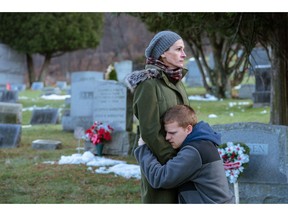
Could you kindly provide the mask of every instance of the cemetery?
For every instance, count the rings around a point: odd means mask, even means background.
[[[31,90],[17,91],[17,100],[13,102],[5,100],[0,103],[0,154],[6,155],[2,160],[5,165],[1,169],[5,172],[9,166],[21,167],[24,165],[14,162],[16,158],[7,155],[15,154],[29,164],[25,169],[33,173],[33,168],[27,168],[31,166],[38,167],[42,173],[46,170],[53,172],[67,172],[66,164],[81,164],[81,169],[85,170],[84,165],[89,166],[83,179],[92,179],[93,175],[97,175],[98,183],[105,187],[107,175],[114,179],[113,184],[121,186],[126,177],[121,177],[123,173],[112,175],[122,169],[130,172],[129,182],[134,198],[128,199],[108,200],[112,203],[140,203],[139,171],[132,153],[137,144],[135,129],[136,123],[132,112],[132,95],[121,82],[108,80],[104,80],[103,74],[96,71],[89,71],[85,72],[73,72],[71,78],[71,85],[64,84],[64,88],[56,87],[46,87],[41,83],[33,83]],[[199,113],[199,117],[212,125],[214,129],[222,134],[222,142],[244,142],[250,147],[250,156],[249,165],[245,170],[238,182],[240,203],[288,203],[287,197],[282,194],[287,194],[287,162],[285,158],[287,146],[287,128],[283,126],[272,126],[267,124],[269,115],[269,107],[264,105],[253,107],[253,97],[249,96],[244,99],[220,101],[211,100],[202,101],[192,97],[198,93],[196,89],[192,87],[187,89],[190,95],[191,104],[195,106]],[[83,140],[86,130],[92,125],[95,120],[110,124],[113,128],[112,139],[104,144],[103,155],[100,161],[95,161],[98,153],[94,145]],[[71,169],[77,179],[79,168]],[[221,104],[218,109],[211,109],[211,104]],[[63,202],[61,200],[51,199],[47,203]],[[64,96],[66,94],[71,94],[57,101],[56,96]],[[29,200],[20,202],[33,202],[33,197]],[[61,183],[58,176],[54,181]],[[83,203],[95,201],[82,200]],[[33,161],[26,160],[32,156]],[[255,123],[251,117],[255,116]],[[101,203],[101,199],[96,202]],[[52,100],[47,99],[51,96]]]
[[[16,52],[8,46],[0,43],[0,195],[0,204],[141,204],[140,184],[140,169],[133,155],[133,151],[138,146],[137,120],[133,114],[133,94],[124,83],[125,76],[132,72],[134,66],[132,60],[116,60],[116,55],[109,60],[116,72],[117,80],[108,80],[103,70],[94,70],[87,66],[85,70],[72,70],[68,66],[64,68],[67,82],[53,77],[53,86],[44,81],[36,81],[27,87],[25,80],[27,63],[25,54]],[[203,73],[208,72],[200,70],[194,58],[188,59],[186,63],[188,73],[184,81],[191,105],[196,111],[199,121],[208,122],[214,130],[221,134],[223,144],[240,143],[249,148],[249,158],[238,145],[238,153],[245,156],[245,166],[238,166],[243,157],[234,163],[224,163],[225,172],[235,181],[230,182],[231,190],[237,199],[237,204],[288,204],[288,126],[269,124],[271,97],[272,67],[265,50],[261,48],[254,48],[249,57],[251,63],[244,81],[233,89],[234,97],[219,99],[206,93],[203,83]],[[208,54],[210,68],[214,67],[213,58]],[[107,57],[94,56],[98,63]],[[55,63],[50,78],[56,70],[60,63]],[[103,127],[96,128],[96,122]],[[239,168],[236,175],[235,167]]]

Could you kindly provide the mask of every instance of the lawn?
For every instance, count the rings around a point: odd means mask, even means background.
[[[62,124],[50,125],[35,125],[28,127],[32,113],[30,108],[34,106],[43,107],[65,108],[65,104],[63,100],[45,100],[40,98],[41,92],[35,91],[27,90],[19,94],[19,102],[23,105],[22,124],[23,122],[21,141],[20,147],[15,149],[0,149],[0,203],[13,204],[58,204],[62,203],[71,204],[107,203],[112,204],[123,203],[141,203],[140,196],[140,181],[135,179],[129,179],[111,174],[96,174],[89,171],[85,165],[69,165],[45,164],[44,161],[56,161],[60,159],[61,155],[70,155],[77,152],[78,140],[75,139],[73,133],[62,131]],[[254,108],[251,100],[239,100],[227,99],[219,101],[191,101],[191,105],[195,108],[199,118],[211,124],[224,124],[236,122],[247,122],[245,121],[269,123],[270,107]],[[56,150],[34,150],[31,146],[32,141],[38,139],[47,139],[60,140],[64,148]],[[106,156],[113,159],[128,161],[126,163],[136,164],[136,160],[131,156]],[[199,94],[203,93],[203,89],[189,89],[189,94]]]

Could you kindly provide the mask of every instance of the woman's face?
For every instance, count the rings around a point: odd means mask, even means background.
[[[184,60],[186,56],[185,52],[184,51],[184,43],[182,39],[180,39],[174,43],[168,50],[164,52],[161,56],[163,62],[168,68],[173,69],[177,68],[178,67],[183,68],[184,66]]]

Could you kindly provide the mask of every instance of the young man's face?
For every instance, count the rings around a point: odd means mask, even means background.
[[[164,125],[166,133],[166,140],[171,144],[174,149],[176,149],[180,147],[187,136],[192,130],[192,126],[190,125],[185,128],[179,126],[177,121],[172,123],[168,123]]]

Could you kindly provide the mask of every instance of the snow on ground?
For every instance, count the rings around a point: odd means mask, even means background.
[[[83,153],[84,154],[78,153],[73,154],[70,156],[61,156],[60,160],[58,162],[50,161],[46,161],[42,163],[49,164],[55,164],[55,163],[60,165],[71,164],[84,164],[89,167],[86,169],[93,172],[93,173],[100,174],[114,173],[116,175],[121,176],[128,179],[132,178],[139,179],[141,178],[140,169],[139,165],[131,164],[127,164],[127,162],[125,161],[110,159],[105,157],[101,157],[95,156],[89,151],[87,151]],[[94,170],[93,171],[94,168],[92,167],[98,167]]]

